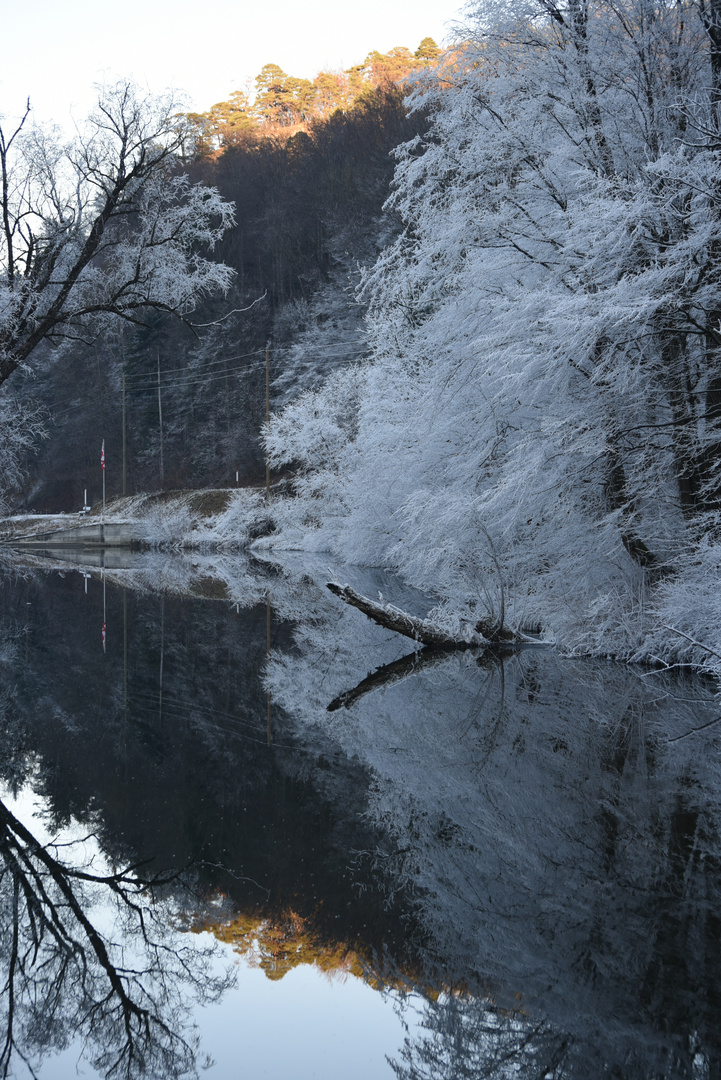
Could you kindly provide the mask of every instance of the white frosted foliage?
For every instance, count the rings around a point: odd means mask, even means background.
[[[675,662],[688,660],[716,669],[721,651],[718,529],[721,397],[719,377],[719,166],[715,79],[721,69],[700,10],[630,0],[619,7],[602,1],[556,8],[549,3],[478,5],[466,39],[442,69],[418,84],[409,101],[432,115],[428,135],[400,148],[391,208],[401,217],[404,229],[364,278],[372,361],[334,374],[322,389],[304,395],[272,421],[266,440],[274,465],[300,465],[294,496],[277,508],[277,546],[330,550],[346,560],[391,568],[439,598],[438,618],[496,616],[502,602],[510,625],[541,628],[569,650]]]

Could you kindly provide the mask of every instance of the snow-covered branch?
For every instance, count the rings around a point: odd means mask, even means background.
[[[19,128],[8,136],[0,132],[0,163],[2,167],[0,254],[0,385],[43,343],[61,343],[64,339],[97,334],[109,318],[142,322],[148,310],[160,310],[185,319],[200,296],[229,287],[232,275],[230,269],[200,254],[211,250],[233,220],[233,209],[214,189],[192,184],[177,169],[177,154],[185,134],[172,97],[157,100],[144,96],[127,81],[105,91],[79,138],[69,145],[60,144],[53,134],[36,129],[26,133]]]

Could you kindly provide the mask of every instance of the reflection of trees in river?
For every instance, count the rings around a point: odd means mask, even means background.
[[[383,837],[363,819],[367,798],[367,775],[323,735],[298,740],[285,713],[273,707],[273,746],[267,746],[267,698],[262,676],[266,661],[266,606],[237,611],[233,605],[175,596],[149,596],[107,587],[107,653],[101,651],[102,593],[99,581],[91,579],[87,598],[82,577],[71,569],[64,579],[33,577],[0,596],[0,609],[7,621],[28,629],[16,642],[16,659],[0,669],[0,682],[13,696],[4,726],[14,734],[15,752],[2,754],[0,775],[13,786],[31,774],[33,787],[45,796],[54,828],[75,819],[93,828],[107,854],[119,865],[150,857],[161,872],[194,861],[200,885],[208,894],[225,893],[238,910],[255,919],[282,922],[289,910],[305,920],[315,942],[364,943],[369,954],[380,953],[389,940],[403,938],[400,911],[372,886],[369,866],[349,868],[357,850],[377,850]],[[288,648],[287,630],[273,622],[273,648]],[[124,610],[127,614],[127,663],[124,654]]]
[[[368,939],[378,948],[395,934],[396,959],[403,968],[409,943],[399,943],[397,917],[413,894],[414,926],[425,942],[425,980],[464,989],[427,1002],[427,1039],[414,1038],[398,1066],[402,1077],[502,1076],[515,1063],[526,1080],[537,1066],[555,1077],[699,1077],[718,1068],[721,1004],[719,996],[721,905],[719,774],[721,725],[701,728],[718,716],[712,693],[701,685],[603,663],[571,662],[540,650],[499,661],[458,654],[429,666],[402,664],[353,692],[372,670],[394,661],[406,648],[305,581],[288,576],[270,582],[274,611],[296,622],[295,644],[276,636],[267,678],[274,704],[273,748],[266,746],[265,609],[237,614],[227,606],[174,600],[162,606],[129,596],[128,705],[124,705],[122,657],[118,654],[120,598],[109,599],[109,652],[102,657],[95,622],[85,622],[78,585],[31,586],[30,631],[19,644],[23,663],[14,681],[13,730],[20,731],[13,775],[20,775],[28,746],[34,750],[37,778],[57,818],[94,821],[104,846],[118,861],[156,853],[161,869],[201,856],[207,888],[227,891],[254,918],[295,911],[334,940]],[[347,869],[351,850],[372,852],[375,871]],[[384,900],[400,888],[395,912],[384,911]],[[52,631],[54,626],[72,627],[72,642]],[[160,706],[161,640],[164,686]]]
[[[391,665],[392,679],[367,679],[367,673],[392,659],[387,641],[373,649],[361,616],[341,614],[344,632],[323,619],[298,627],[295,653],[275,658],[269,684],[302,731],[329,730],[348,756],[359,760],[372,774],[369,817],[391,840],[399,855],[378,860],[392,890],[400,884],[415,891],[415,910],[428,938],[427,962],[441,982],[477,990],[481,997],[443,997],[427,1006],[432,1040],[409,1046],[402,1076],[419,1077],[441,1075],[504,1075],[494,1056],[520,1041],[507,1060],[521,1064],[523,1077],[538,1075],[530,1066],[561,1055],[548,1074],[597,1077],[608,1070],[620,1077],[697,1075],[699,1068],[718,1069],[721,1040],[721,726],[711,686],[603,662],[567,661],[548,651],[532,650],[504,659],[456,655],[430,665],[409,665],[406,679],[395,679],[402,665]],[[488,992],[498,1004],[489,1033]],[[516,1007],[519,997],[524,1013],[500,1011]],[[321,687],[316,672],[329,672]]]
[[[104,1075],[129,1078],[150,1075],[159,1079],[196,1075],[197,1040],[189,1026],[189,1012],[193,1003],[216,1000],[230,984],[230,978],[214,976],[209,970],[212,950],[195,942],[182,945],[172,927],[180,912],[167,893],[168,879],[143,874],[143,868],[98,869],[97,858],[79,859],[84,844],[77,841],[43,843],[0,801],[0,965],[3,990],[0,1009],[0,1076],[12,1075],[19,1058],[33,1075],[43,1058],[79,1038],[85,1042],[87,1056]]]
[[[708,1080],[718,1075],[716,1062],[693,1026],[685,1039],[681,1040],[665,1029],[647,1034],[638,1030],[636,1040],[616,1042],[620,1025],[605,1026],[601,1016],[594,1030],[567,1032],[532,1011],[500,1009],[483,997],[444,995],[426,1003],[420,1029],[407,1036],[400,1054],[391,1064],[399,1080],[582,1080],[594,1080],[606,1076],[620,1080]],[[610,1048],[610,1054],[598,1053],[601,1048]]]
[[[399,1080],[458,1080],[482,1078],[488,1080],[561,1080],[571,1074],[567,1071],[572,1040],[543,1020],[533,1020],[521,1013],[496,1011],[482,998],[443,994],[436,1001],[428,1003],[423,1017],[422,1030],[413,1037],[407,1037],[399,1060],[391,1062]]]

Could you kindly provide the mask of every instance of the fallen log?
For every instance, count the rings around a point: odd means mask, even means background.
[[[479,622],[464,637],[451,634],[430,620],[417,618],[391,605],[375,601],[358,593],[347,585],[339,585],[332,582],[326,584],[329,590],[345,602],[361,611],[372,620],[384,628],[392,630],[421,644],[425,647],[437,649],[482,647],[499,644],[511,644],[521,640],[508,631],[498,628],[485,626]]]

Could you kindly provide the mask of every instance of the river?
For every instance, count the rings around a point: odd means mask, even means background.
[[[231,1077],[451,1080],[458,1078],[713,1078],[721,1068],[721,715],[715,686],[685,671],[649,671],[597,660],[569,659],[541,646],[500,657],[470,652],[421,657],[323,590],[323,563],[289,558],[281,567],[238,557],[173,557],[154,554],[104,568],[8,556],[0,566],[0,626],[2,1017],[0,1075],[60,1080],[74,1076]],[[422,612],[424,600],[380,573],[355,571],[350,583]]]

